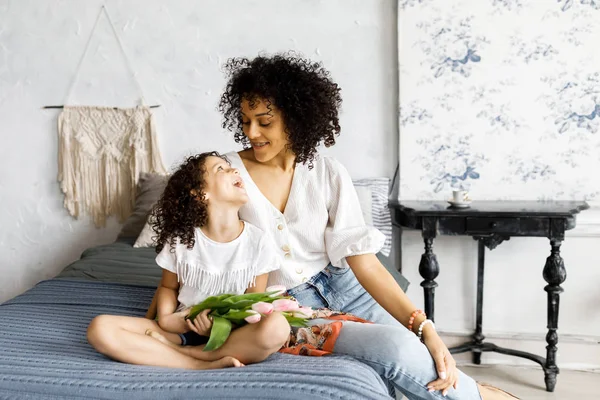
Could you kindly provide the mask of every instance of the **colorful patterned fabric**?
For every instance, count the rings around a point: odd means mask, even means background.
[[[322,356],[332,354],[336,341],[339,336],[343,325],[343,321],[351,321],[365,323],[371,323],[371,322],[346,313],[324,309],[317,309],[314,313],[309,321],[307,327],[293,329],[290,335],[290,341],[278,352],[289,354],[308,356]]]

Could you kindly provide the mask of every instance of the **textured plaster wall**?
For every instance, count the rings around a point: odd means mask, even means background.
[[[397,160],[397,92],[397,67],[395,2],[387,0],[360,1],[356,0],[158,1],[0,0],[0,222],[0,302],[20,293],[39,281],[53,276],[88,247],[112,241],[120,228],[114,220],[104,229],[96,229],[86,220],[74,221],[62,206],[62,197],[57,184],[57,110],[40,110],[43,105],[63,104],[93,24],[102,4],[106,4],[143,88],[146,104],[161,104],[155,112],[158,124],[158,139],[165,164],[171,166],[189,152],[213,149],[228,151],[238,147],[222,129],[216,106],[225,81],[219,67],[232,56],[254,56],[261,51],[273,52],[293,49],[323,62],[343,89],[342,133],[336,146],[326,152],[339,158],[356,178],[371,176],[391,176]],[[101,18],[71,99],[74,104],[131,106],[140,98],[105,18]]]

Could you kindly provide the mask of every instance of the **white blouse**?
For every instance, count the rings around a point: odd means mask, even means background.
[[[236,151],[226,154],[233,167],[239,170],[249,196],[249,201],[240,210],[240,218],[257,226],[268,234],[277,247],[277,251],[282,260],[280,269],[269,274],[269,285],[283,285],[289,289],[305,282],[325,268],[329,263],[337,267],[347,266],[345,258],[349,256],[376,253],[382,248],[386,237],[378,230],[365,224],[357,194],[347,170],[335,159],[328,157],[319,157],[315,159],[311,171],[305,164],[296,164],[288,200],[283,214],[265,197],[253,181]]]
[[[237,238],[230,242],[224,243],[214,241],[207,237],[199,228],[195,228],[195,244],[191,250],[177,240],[173,251],[168,243],[156,257],[157,264],[164,269],[177,274],[180,285],[178,296],[179,310],[198,304],[208,297],[223,294],[242,294],[250,286],[254,285],[255,277],[280,268],[281,260],[264,232],[250,223],[245,223],[243,231]]]

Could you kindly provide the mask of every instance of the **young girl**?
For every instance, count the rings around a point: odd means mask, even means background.
[[[153,229],[158,233],[156,262],[164,271],[156,296],[158,321],[142,318],[106,315],[101,315],[93,319],[88,328],[88,341],[99,352],[119,361],[135,364],[192,369],[206,369],[236,367],[261,361],[281,348],[289,338],[290,327],[283,315],[275,312],[262,318],[260,322],[246,325],[233,331],[224,345],[217,350],[208,352],[201,351],[203,346],[199,346],[193,357],[177,350],[170,343],[185,345],[204,345],[208,340],[212,324],[207,309],[192,321],[185,319],[190,308],[210,296],[226,293],[265,292],[268,273],[279,268],[280,262],[268,238],[260,229],[238,218],[239,208],[249,200],[238,170],[231,167],[227,159],[212,151],[188,158],[170,178],[163,194],[153,212]],[[161,341],[150,336],[155,334]]]

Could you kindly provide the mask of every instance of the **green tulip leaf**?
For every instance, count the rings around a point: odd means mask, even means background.
[[[258,301],[248,300],[244,300],[236,302],[232,304],[231,305],[231,309],[243,310],[246,309],[250,308],[251,306],[257,302]]]
[[[204,351],[211,351],[215,350],[219,348],[225,343],[231,332],[232,328],[232,323],[228,319],[220,317],[213,317],[213,323],[209,339],[203,350]]]
[[[307,326],[306,319],[287,315],[284,314],[286,319],[290,325],[290,326],[297,327],[305,327]]]
[[[277,291],[270,291],[272,292],[240,294],[240,295],[225,294],[218,296],[213,296],[209,297],[199,304],[192,307],[186,319],[193,319],[204,310],[209,309],[217,314],[210,313],[213,315],[225,315],[230,309],[243,310],[248,309],[254,304],[261,301],[264,302],[271,303],[276,300],[283,299],[290,299],[290,296],[282,296],[282,295],[271,297]]]
[[[251,315],[253,315],[253,313],[246,311],[234,310],[230,310],[230,311],[221,317],[226,318],[230,320],[243,320],[247,317]]]
[[[223,302],[228,298],[232,297],[234,295],[228,294],[217,296],[213,296],[209,297],[199,304],[192,307],[186,319],[193,319],[201,312],[206,309],[214,309],[220,307],[226,306],[228,304]]]
[[[246,300],[254,302],[263,301],[264,298],[269,298],[270,294],[273,294],[277,292],[267,292],[265,293],[251,293],[232,296],[225,300],[229,303],[235,303],[239,301],[246,301]]]

